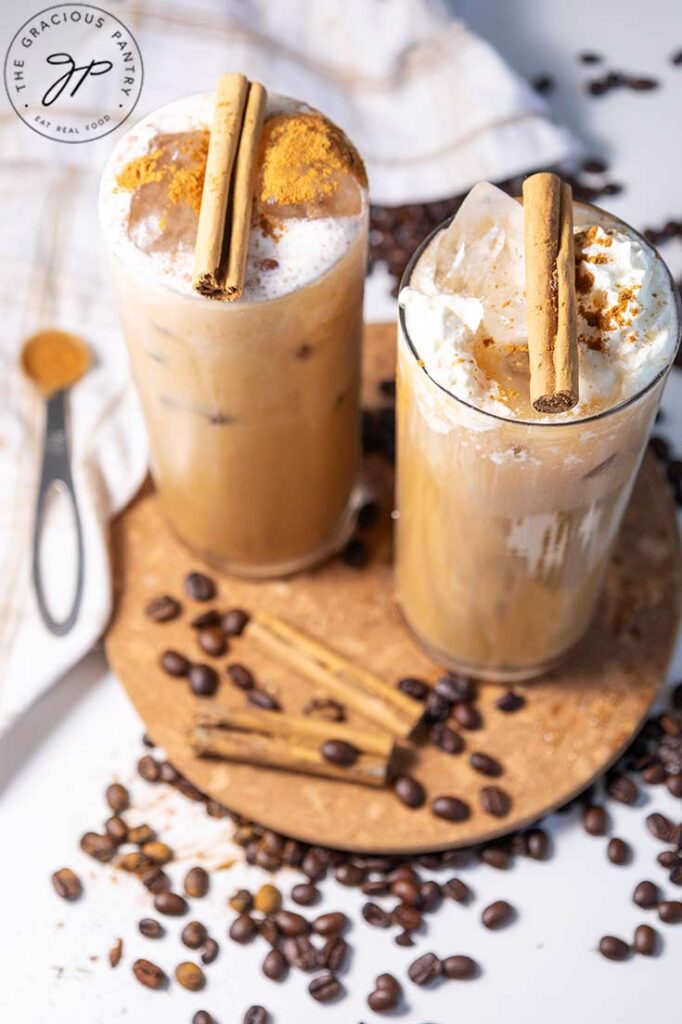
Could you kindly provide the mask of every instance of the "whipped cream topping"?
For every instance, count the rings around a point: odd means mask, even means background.
[[[431,377],[450,392],[477,408],[508,418],[539,418],[528,402],[527,342],[523,290],[524,273],[521,206],[493,187],[483,183],[473,190],[450,227],[440,232],[422,254],[399,297],[410,339]],[[577,207],[575,232],[579,354],[579,403],[572,411],[545,418],[549,421],[586,417],[612,407],[641,392],[673,360],[678,338],[677,312],[668,275],[659,255],[622,222],[594,210]],[[492,362],[490,356],[498,350],[504,357]],[[491,224],[492,207],[499,222]],[[463,225],[456,226],[463,211]]]
[[[184,241],[169,251],[154,250],[145,244],[158,228],[155,224],[139,227],[131,235],[129,221],[133,193],[118,187],[117,177],[130,161],[151,151],[157,136],[182,132],[210,130],[215,100],[213,91],[184,97],[149,114],[137,124],[117,143],[105,166],[100,185],[99,208],[100,221],[113,252],[126,263],[155,278],[166,286],[200,299],[192,287],[194,247]],[[334,266],[346,253],[356,238],[366,215],[366,196],[363,189],[363,211],[356,216],[289,217],[278,225],[276,237],[257,223],[250,232],[244,291],[241,301],[261,301],[277,299],[314,281]],[[268,93],[266,116],[312,110],[306,105],[274,93]]]

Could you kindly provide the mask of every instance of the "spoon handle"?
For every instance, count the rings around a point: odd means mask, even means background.
[[[84,552],[81,522],[78,510],[71,471],[66,419],[66,403],[67,389],[55,392],[48,400],[41,476],[37,501],[33,541],[33,577],[38,606],[45,625],[54,635],[66,635],[76,622],[82,598],[84,578]],[[40,550],[40,542],[44,524],[46,503],[49,492],[56,485],[60,485],[70,499],[75,524],[77,544],[77,574],[75,592],[71,609],[65,618],[59,621],[52,616],[46,600]]]

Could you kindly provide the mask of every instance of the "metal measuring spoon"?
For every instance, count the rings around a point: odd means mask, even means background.
[[[25,342],[21,355],[21,361],[24,372],[36,385],[46,399],[47,407],[41,475],[37,499],[33,540],[33,578],[39,610],[46,627],[55,635],[64,635],[70,631],[77,619],[82,597],[84,578],[84,553],[81,523],[72,479],[67,428],[67,395],[69,388],[79,380],[91,365],[91,351],[83,340],[73,334],[56,330],[45,330],[34,335]],[[58,622],[52,615],[46,601],[40,557],[40,546],[48,494],[54,486],[62,488],[70,498],[76,530],[77,548],[76,588],[71,609],[65,618]]]

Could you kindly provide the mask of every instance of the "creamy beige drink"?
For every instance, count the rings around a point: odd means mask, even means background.
[[[438,230],[408,268],[400,298],[398,393],[398,599],[407,621],[431,654],[449,667],[502,680],[529,678],[547,669],[582,636],[592,618],[604,573],[678,343],[680,317],[669,274],[656,253],[626,225],[597,209],[578,205],[574,208],[581,401],[573,410],[553,416],[537,414],[530,402],[524,299],[523,211],[520,204],[486,184],[475,187],[451,225]]]
[[[262,577],[292,572],[312,564],[341,545],[349,529],[352,496],[359,465],[359,390],[362,306],[367,240],[367,184],[361,161],[343,133],[314,110],[280,96],[269,96],[261,149],[243,296],[233,303],[200,297],[192,288],[194,246],[214,100],[212,93],[182,99],[148,116],[119,142],[103,174],[99,210],[110,252],[124,330],[149,432],[153,473],[165,516],[182,540],[207,559],[237,573]]]

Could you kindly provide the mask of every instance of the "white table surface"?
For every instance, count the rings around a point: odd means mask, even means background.
[[[99,828],[106,814],[101,792],[113,778],[132,786],[136,819],[156,825],[179,853],[171,872],[179,879],[191,863],[217,864],[230,855],[228,824],[207,819],[201,808],[166,790],[148,786],[133,777],[143,727],[100,653],[93,653],[34,708],[0,744],[0,1021],[10,1024],[122,1023],[187,1024],[198,1007],[210,1009],[221,1024],[238,1024],[247,1005],[258,1001],[271,1009],[276,1024],[322,1021],[339,1024],[385,1019],[372,1014],[364,1001],[376,973],[388,969],[403,977],[407,965],[419,952],[469,953],[483,964],[484,975],[473,983],[447,983],[428,991],[406,983],[407,1007],[397,1019],[410,1024],[491,1023],[501,1019],[517,1024],[543,1019],[559,1024],[635,1023],[645,1016],[673,1019],[678,1006],[682,926],[662,926],[663,956],[613,965],[595,953],[596,942],[604,932],[630,937],[636,924],[656,917],[633,906],[629,894],[642,877],[665,878],[652,861],[659,846],[644,829],[644,815],[654,808],[679,817],[679,803],[659,788],[646,793],[640,807],[613,810],[613,832],[632,842],[636,854],[631,865],[617,868],[606,863],[605,840],[587,837],[573,817],[549,819],[556,852],[548,864],[521,860],[506,874],[481,865],[464,873],[477,897],[469,909],[454,905],[428,918],[428,932],[414,950],[395,947],[390,936],[358,920],[359,894],[327,882],[322,909],[348,908],[355,922],[349,936],[354,952],[351,972],[343,977],[350,995],[337,1005],[321,1009],[303,992],[308,977],[295,972],[283,986],[265,980],[257,968],[266,950],[260,942],[241,948],[224,939],[229,916],[224,900],[239,885],[257,886],[267,876],[242,865],[215,874],[211,898],[196,905],[196,913],[221,943],[221,957],[210,969],[206,992],[194,996],[174,985],[169,993],[147,992],[133,978],[129,967],[136,956],[147,956],[168,969],[191,955],[177,940],[182,924],[169,919],[168,937],[156,944],[136,934],[136,921],[149,912],[149,901],[139,884],[89,860],[76,848],[79,835],[88,828]],[[559,85],[550,98],[554,111],[612,163],[611,177],[628,188],[608,206],[637,226],[656,225],[681,215],[678,179],[682,145],[677,128],[682,91],[682,71],[666,63],[670,53],[682,45],[682,16],[674,0],[549,3],[539,0],[462,0],[455,6],[473,27],[492,40],[522,73],[552,73]],[[609,66],[661,77],[665,87],[653,95],[616,92],[600,100],[587,100],[579,84],[595,72],[576,63],[576,52],[594,48],[608,56]],[[520,910],[518,922],[501,933],[486,932],[478,921],[481,907],[496,898],[507,898]],[[86,897],[73,906],[56,899],[48,880],[52,870],[71,865],[85,881]],[[666,433],[682,448],[682,372],[677,371],[665,395]],[[393,315],[379,274],[369,287],[368,311],[375,319]],[[118,935],[125,940],[124,960],[115,971],[109,967],[106,953]],[[682,266],[682,245],[677,242],[665,250],[676,273]],[[285,892],[299,877],[289,872],[277,880]],[[682,675],[682,651],[678,651],[670,679]]]

